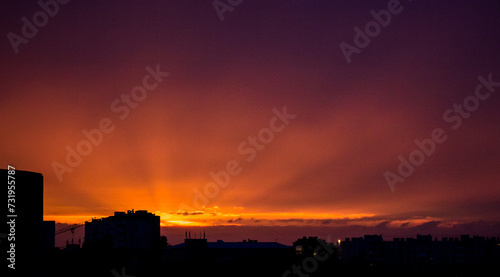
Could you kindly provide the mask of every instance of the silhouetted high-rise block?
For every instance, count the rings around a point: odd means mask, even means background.
[[[132,210],[126,213],[122,212],[115,212],[114,216],[98,219],[94,219],[90,222],[85,222],[85,246],[92,247],[119,248],[121,247],[129,249],[150,249],[158,245],[160,237],[160,217],[143,210],[136,211]]]
[[[13,174],[9,174],[9,170],[0,169],[0,179],[2,183],[3,198],[2,209],[4,221],[1,225],[2,229],[0,231],[1,237],[2,267],[7,269],[9,264],[13,264],[14,270],[9,270],[9,276],[19,276],[28,274],[30,272],[37,272],[41,265],[40,262],[44,245],[43,212],[43,174],[18,170]],[[8,181],[14,181],[9,184]]]

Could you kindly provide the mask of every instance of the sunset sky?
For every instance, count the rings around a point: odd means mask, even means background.
[[[24,16],[29,22],[42,9],[36,1],[6,1],[1,8],[2,41],[0,45],[1,74],[0,91],[0,164],[44,174],[44,219],[64,223],[75,223],[131,209],[152,211],[161,216],[162,234],[183,236],[185,228],[212,228],[214,234],[243,231],[260,239],[329,234],[346,237],[372,232],[387,235],[412,234],[423,230],[443,235],[465,233],[500,236],[500,95],[500,1],[387,1],[244,1],[219,15],[212,1],[72,1],[58,8],[30,39],[23,35]],[[442,138],[407,178],[390,188],[384,173],[399,174],[400,156],[407,160],[418,157],[416,141],[431,140],[436,128]],[[399,8],[386,23],[374,36],[347,59],[340,46],[344,42],[356,48],[356,27],[365,32],[366,24],[375,20],[370,11],[388,10],[388,4]],[[214,192],[210,172],[227,171],[228,162],[233,172],[228,183]],[[68,151],[79,149],[87,155],[68,166]],[[105,129],[93,145],[83,133],[97,128]],[[11,32],[26,42],[13,46]],[[204,202],[200,194],[212,194]],[[277,117],[286,110],[288,118]]]

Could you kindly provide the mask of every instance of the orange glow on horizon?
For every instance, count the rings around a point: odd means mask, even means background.
[[[160,216],[160,223],[161,227],[178,226],[205,227],[206,226],[304,226],[308,225],[327,226],[340,226],[354,224],[368,226],[372,226],[384,222],[381,219],[375,220],[370,219],[376,216],[376,214],[361,213],[343,214],[314,213],[296,212],[265,212],[227,213],[219,212],[201,213],[193,215],[186,215],[179,212],[171,213],[173,212],[166,213],[157,211],[153,214]],[[81,223],[85,221],[89,221],[93,218],[100,218],[112,216],[112,214],[108,215],[80,215],[76,216],[72,215],[48,215],[44,216],[44,220],[52,220],[58,223],[73,224]],[[392,221],[390,226],[395,226],[407,223],[411,226],[423,223],[432,220],[440,220],[436,218],[425,217],[427,218],[416,219],[401,221]]]

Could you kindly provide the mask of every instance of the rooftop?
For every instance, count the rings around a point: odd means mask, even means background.
[[[225,242],[221,240],[216,241],[218,242],[207,242],[207,248],[212,249],[286,249],[294,247],[285,245],[275,242],[260,242],[254,241],[246,242],[248,241],[238,242]],[[171,247],[174,248],[185,248],[185,242]]]

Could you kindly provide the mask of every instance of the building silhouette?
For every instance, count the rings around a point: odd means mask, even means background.
[[[343,263],[347,263],[354,262],[367,264],[374,267],[384,267],[398,265],[417,265],[421,266],[444,265],[470,265],[493,264],[500,264],[500,241],[498,237],[487,237],[463,235],[459,237],[436,239],[433,240],[431,235],[419,235],[415,238],[395,238],[391,241],[384,241],[381,235],[365,235],[364,237],[352,238],[348,238],[340,244],[340,258]]]
[[[46,249],[53,249],[55,246],[55,221],[43,221],[43,226],[42,230],[43,242],[44,243],[43,247]]]
[[[295,253],[293,247],[274,242],[260,242],[250,239],[239,242],[226,242],[222,240],[218,240],[215,242],[207,242],[207,238],[193,239],[187,237],[183,243],[167,248],[165,254],[165,260],[190,261],[198,260],[215,261],[223,261],[230,262],[250,260],[280,259],[284,257],[292,258]]]
[[[317,255],[324,256],[326,253],[325,247],[329,247],[334,253],[329,253],[336,257],[338,256],[338,248],[332,243],[328,243],[324,240],[315,236],[311,237],[311,236],[308,237],[304,236],[304,237],[296,240],[293,244],[295,250],[295,254],[300,257],[311,257]]]
[[[40,173],[18,170],[10,171],[15,174],[9,174],[9,170],[0,169],[0,173],[1,179],[5,181],[2,210],[4,221],[1,225],[0,234],[2,234],[0,246],[1,247],[2,267],[7,269],[7,264],[11,262],[6,258],[15,257],[15,271],[11,271],[12,276],[20,276],[26,274],[30,269],[39,268],[41,264],[40,258],[43,254],[45,249],[54,247],[54,237],[55,221],[43,221],[43,175]],[[12,247],[10,246],[14,246],[15,254],[7,253]],[[13,182],[8,185],[8,180]],[[8,199],[16,199],[13,201]]]
[[[160,217],[148,212],[145,210],[130,210],[126,212],[115,212],[113,216],[100,219],[94,219],[90,222],[85,223],[85,245],[89,246],[115,248],[138,249],[150,249],[158,245],[160,240]]]
[[[115,212],[113,216],[93,220],[85,223],[84,249],[80,249],[80,243],[64,249],[54,248],[55,221],[43,221],[43,175],[39,173],[15,170],[15,188],[7,188],[5,202],[9,203],[9,195],[15,194],[15,202],[12,211],[5,205],[3,209],[4,218],[15,223],[15,227],[2,222],[0,232],[0,242],[3,269],[7,269],[10,242],[15,243],[15,271],[8,272],[10,276],[67,276],[68,271],[77,276],[113,276],[112,270],[119,274],[124,267],[129,276],[153,276],[158,272],[175,276],[198,276],[215,274],[223,276],[300,276],[307,274],[315,276],[354,275],[399,276],[405,274],[420,276],[429,274],[444,276],[460,276],[483,275],[500,265],[500,238],[463,235],[459,237],[446,237],[439,240],[429,235],[418,235],[414,238],[395,238],[385,242],[381,235],[366,235],[362,237],[347,238],[336,246],[317,237],[301,237],[290,246],[274,242],[261,242],[251,239],[235,242],[217,241],[209,242],[204,233],[193,239],[187,231],[184,243],[172,246],[168,245],[166,237],[160,237],[160,217],[144,210],[121,212]],[[8,171],[0,168],[0,175],[8,181]],[[68,230],[77,227],[69,225]],[[8,240],[15,235],[15,241]],[[75,267],[80,270],[74,273]]]
[[[261,242],[250,239],[237,242],[227,242],[222,240],[218,240],[214,242],[208,242],[206,238],[192,238],[186,233],[186,238],[183,243],[169,247],[163,249],[162,260],[162,268],[169,268],[170,275],[177,276],[210,276],[213,274],[219,276],[281,276],[286,268],[290,266],[295,257],[295,251],[293,247],[274,242]]]

